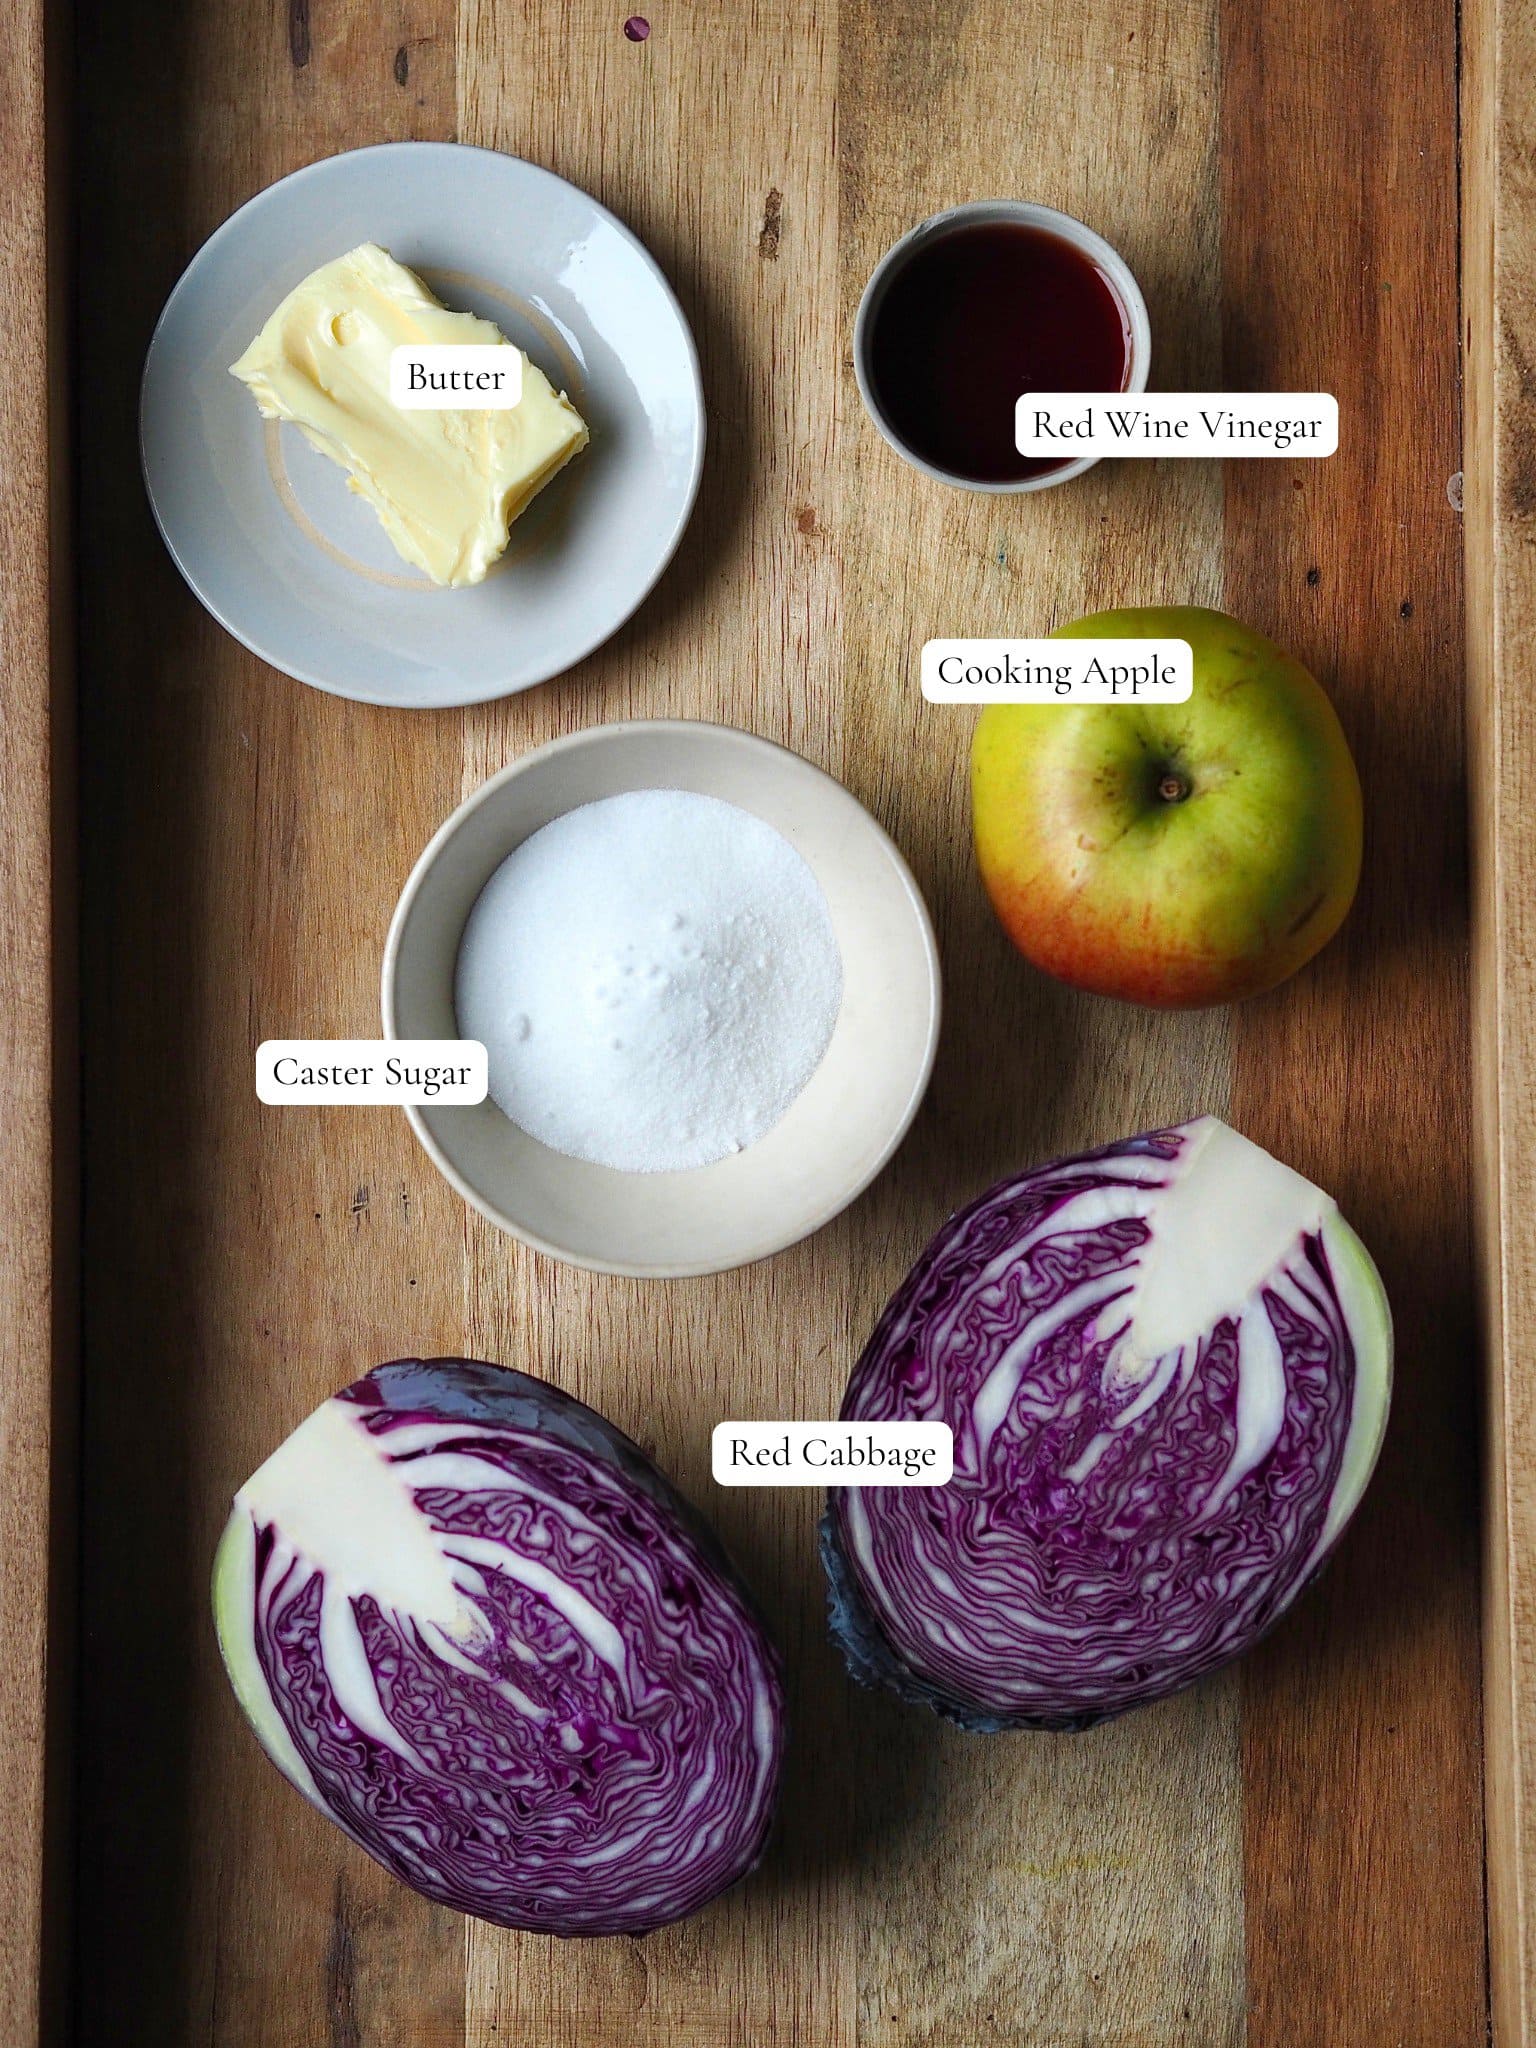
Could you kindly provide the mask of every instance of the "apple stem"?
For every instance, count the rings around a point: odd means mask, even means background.
[[[1180,803],[1186,800],[1191,793],[1192,785],[1187,777],[1175,770],[1166,770],[1160,779],[1157,788],[1157,793],[1162,800],[1171,804]]]

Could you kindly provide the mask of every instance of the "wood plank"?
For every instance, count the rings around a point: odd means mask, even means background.
[[[969,843],[966,764],[973,714],[925,705],[917,690],[917,652],[929,636],[1034,634],[1106,604],[1220,600],[1221,475],[1208,465],[1107,464],[1060,491],[1001,500],[934,488],[876,438],[845,368],[842,433],[843,672],[853,785],[885,818],[914,862],[938,920],[951,1000],[933,1091],[913,1139],[872,1199],[872,1236],[906,1265],[947,1212],[1011,1168],[1228,1104],[1228,1016],[1157,1017],[1071,994],[1031,972],[1009,947],[976,885]],[[1240,2044],[1244,2005],[1238,1690],[1231,1676],[1089,1735],[971,1738],[883,1702],[858,1697],[861,1837],[871,1845],[859,1902],[859,2040],[872,2048]],[[863,0],[842,10],[839,137],[845,339],[865,280],[887,246],[927,212],[994,191],[1044,201],[1085,218],[1125,253],[1149,297],[1158,381],[1198,389],[1216,384],[1220,350],[1214,17],[1205,8],[1152,1],[1075,11],[1005,0],[904,9],[898,44],[888,10]],[[888,1261],[853,1280],[859,1328],[877,1315],[892,1268]],[[1105,80],[1113,79],[1114,121],[1105,118]]]
[[[1536,21],[1528,8],[1495,0],[1473,0],[1463,11],[1462,293],[1465,324],[1465,537],[1473,875],[1473,1037],[1477,1155],[1476,1208],[1485,1363],[1484,1698],[1489,1954],[1495,2048],[1516,2048],[1536,2037],[1536,1406],[1529,1367],[1530,1333],[1536,1324],[1536,913],[1530,881],[1536,867],[1536,574],[1531,550],[1536,484],[1530,427],[1530,340],[1536,303],[1536,208],[1527,135],[1527,86],[1536,62]]]
[[[1231,0],[1223,8],[1223,231],[1227,382],[1235,388],[1330,389],[1341,402],[1341,449],[1327,462],[1227,464],[1227,606],[1289,646],[1325,680],[1345,720],[1367,792],[1367,862],[1359,901],[1341,936],[1308,973],[1236,1015],[1233,1078],[1235,1121],[1334,1192],[1379,1261],[1396,1316],[1399,1352],[1392,1424],[1372,1494],[1322,1583],[1243,1671],[1243,1752],[1250,2048],[1473,2048],[1487,2029],[1482,1947],[1471,1286],[1468,1238],[1468,1075],[1459,533],[1446,484],[1460,464],[1457,386],[1455,22],[1431,0],[1320,12],[1298,0],[1257,8]],[[1310,138],[1300,176],[1296,138]]]
[[[65,108],[61,93],[61,23],[43,0],[0,0],[0,37],[9,58],[6,91],[0,101],[0,288],[6,305],[0,443],[0,918],[0,1282],[0,1553],[0,1807],[7,1835],[0,1859],[0,2040],[25,2048],[61,2041],[66,2020],[69,1917],[67,1813],[75,1558],[73,1504],[77,1251],[73,748],[66,409]]]
[[[832,156],[834,45],[815,0],[710,0],[661,16],[644,45],[623,38],[620,14],[598,0],[530,10],[514,36],[495,0],[463,0],[460,42],[460,137],[532,157],[594,192],[644,238],[679,291],[700,345],[711,440],[701,498],[678,560],[631,626],[566,681],[469,715],[465,777],[471,786],[534,743],[602,719],[691,715],[747,725],[841,771],[846,718],[838,671],[833,391],[839,342],[836,190]],[[470,1328],[481,1353],[555,1377],[628,1428],[706,1509],[763,1600],[786,1654],[795,1745],[772,1863],[752,1884],[685,1924],[632,1944],[567,1945],[470,1928],[466,2041],[479,2048],[510,2039],[561,2048],[754,2048],[767,2037],[839,2048],[853,2040],[848,1931],[838,1908],[852,1768],[845,1689],[827,1649],[811,1495],[712,1487],[708,1429],[725,1414],[833,1413],[850,1350],[845,1275],[860,1243],[843,1224],[767,1264],[735,1275],[659,1288],[583,1275],[519,1250],[479,1222],[472,1231]],[[528,74],[565,80],[558,103],[519,88]]]
[[[321,1116],[260,1110],[252,1089],[253,1045],[271,1034],[376,1035],[379,938],[429,822],[458,799],[461,718],[405,719],[327,699],[263,668],[204,616],[178,580],[152,527],[137,470],[136,385],[151,326],[182,265],[227,212],[273,179],[362,135],[451,136],[455,118],[452,0],[392,0],[381,8],[207,7],[183,38],[146,37],[137,15],[81,0],[81,129],[94,137],[94,174],[80,189],[86,1104],[92,1143],[86,1210],[85,1635],[81,1760],[81,2042],[118,2040],[125,2012],[144,2042],[243,2048],[431,2048],[462,2039],[463,1923],[396,1885],[301,1804],[252,1743],[220,1673],[208,1612],[209,1558],[233,1489],[318,1400],[384,1356],[461,1347],[464,1292],[462,1207],[423,1163],[402,1117],[362,1110]]]

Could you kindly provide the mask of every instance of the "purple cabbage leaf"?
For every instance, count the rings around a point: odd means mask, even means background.
[[[1386,1298],[1371,1258],[1330,1197],[1219,1121],[1206,1117],[1003,1180],[943,1227],[891,1301],[850,1379],[841,1415],[861,1421],[945,1420],[954,1430],[955,1477],[943,1488],[834,1490],[821,1531],[834,1634],[854,1675],[981,1732],[1020,1727],[1082,1728],[1177,1690],[1242,1653],[1275,1622],[1322,1564],[1357,1506],[1379,1452],[1391,1393],[1392,1329]]]

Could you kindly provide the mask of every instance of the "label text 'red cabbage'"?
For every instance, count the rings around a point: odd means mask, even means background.
[[[725,1486],[940,1486],[948,1483],[953,1471],[953,1432],[949,1423],[930,1421],[775,1421],[723,1421],[712,1433],[712,1470],[716,1483]]]

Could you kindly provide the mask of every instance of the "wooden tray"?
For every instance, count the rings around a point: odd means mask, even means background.
[[[1534,637],[1526,362],[1531,234],[1520,125],[1532,30],[1487,0],[1466,7],[1466,333],[1459,331],[1457,21],[1448,5],[1167,0],[653,4],[646,43],[596,0],[76,3],[77,77],[48,61],[46,0],[5,0],[17,81],[0,133],[8,404],[0,437],[6,655],[0,859],[5,921],[3,1249],[12,1310],[0,1339],[0,1805],[11,1819],[0,1897],[0,2042],[339,2048],[1475,2048],[1494,1999],[1501,2048],[1524,2040],[1536,1969],[1524,1903],[1536,1865],[1524,1767],[1535,1739],[1533,1408],[1514,1371],[1533,1313],[1533,911],[1522,899],[1536,739],[1520,690]],[[973,1740],[850,1688],[825,1642],[809,1495],[710,1488],[708,1426],[724,1412],[826,1414],[884,1297],[945,1213],[1007,1167],[1201,1109],[1217,1110],[1336,1192],[1382,1263],[1402,1334],[1394,1427],[1367,1506],[1326,1578],[1260,1653],[1189,1695],[1087,1736]],[[264,1035],[373,1033],[383,930],[414,855],[462,793],[529,745],[601,718],[675,713],[729,719],[785,741],[840,775],[894,831],[930,896],[946,960],[950,1014],[931,1097],[896,1165],[853,1211],[799,1250],[730,1278],[660,1287],[591,1278],[528,1255],[465,1212],[390,1111],[261,1111],[250,1061]],[[273,178],[335,149],[398,136],[465,139],[529,156],[586,186],[635,226],[673,277],[701,340],[713,437],[702,502],[676,567],[630,628],[565,682],[463,714],[390,714],[335,702],[262,668],[194,605],[155,539],[137,475],[135,385],[152,321],[187,257],[231,209]],[[463,1922],[396,1886],[291,1794],[249,1739],[216,1663],[205,1586],[229,1491],[312,1404],[360,1368],[410,1350],[467,1352],[543,1371],[607,1409],[709,1507],[769,1604],[793,1673],[796,1740],[780,1842],[760,1877],[693,1923],[646,1940],[563,1946]],[[1029,974],[995,929],[969,865],[964,715],[921,703],[915,655],[930,633],[1030,633],[1107,602],[1219,602],[1287,643],[1330,684],[1359,756],[1369,808],[1368,880],[1344,934],[1308,974],[1241,1010],[1170,1019],[1077,999]],[[1332,389],[1345,433],[1328,463],[1108,465],[1061,493],[1003,502],[933,489],[887,454],[860,413],[848,357],[852,308],[877,255],[923,212],[995,192],[1040,198],[1088,218],[1122,247],[1149,291],[1160,385]],[[79,616],[84,1231],[81,1471],[72,1473],[72,1039],[68,620]],[[1482,1082],[1481,1287],[1493,1321],[1486,1685],[1480,1672],[1471,1062]],[[66,130],[73,136],[76,464],[64,461],[47,407],[65,336],[60,181],[43,164]],[[1478,878],[1466,881],[1460,402],[1466,345]],[[1481,1796],[1484,1713],[1494,1802],[1486,1896]],[[66,549],[56,501],[73,474],[79,546]]]

